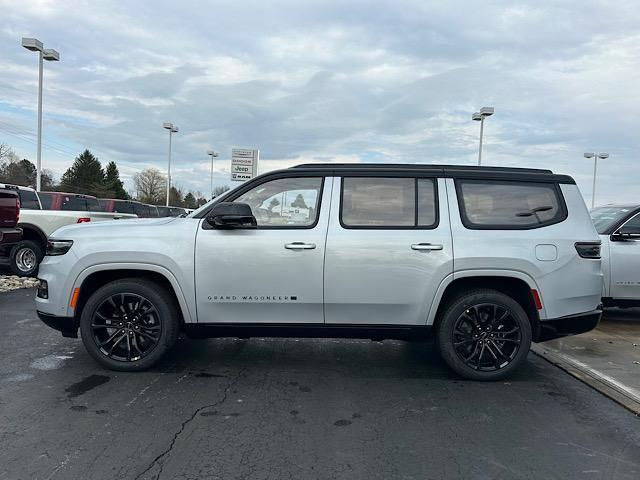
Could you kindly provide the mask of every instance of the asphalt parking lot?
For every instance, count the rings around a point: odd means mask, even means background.
[[[430,344],[341,340],[182,340],[165,361],[152,370],[134,375],[103,370],[91,360],[78,340],[65,339],[35,318],[32,289],[0,293],[0,479],[194,479],[198,478],[231,479],[328,479],[552,478],[640,479],[640,418],[539,357],[530,354],[528,364],[509,382],[479,383],[460,380],[445,367]]]

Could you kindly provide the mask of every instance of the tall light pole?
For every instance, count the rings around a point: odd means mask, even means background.
[[[597,164],[597,159],[605,159],[609,157],[609,153],[603,152],[599,153],[589,152],[584,153],[584,157],[588,159],[594,158],[593,184],[592,185],[592,195],[591,208],[593,209],[595,205],[596,184]]]
[[[472,120],[476,121],[480,121],[480,134],[479,145],[478,162],[478,166],[481,166],[482,151],[483,139],[483,135],[484,119],[494,114],[494,107],[482,107],[479,112],[475,112],[472,116]]]
[[[213,199],[213,181],[214,161],[214,157],[218,157],[218,153],[212,150],[207,150],[207,155],[211,156],[211,166],[210,181],[211,199]]]
[[[22,37],[22,46],[31,51],[37,51],[39,58],[39,75],[38,98],[37,152],[36,173],[36,190],[41,191],[41,156],[42,134],[42,106],[43,84],[43,60],[52,61],[59,61],[59,52],[52,49],[44,49],[43,43],[34,38]]]
[[[169,206],[169,202],[171,182],[171,161],[172,139],[172,134],[179,131],[178,127],[169,122],[163,122],[163,128],[169,130],[169,137],[168,160],[167,181],[166,202],[166,206]]]

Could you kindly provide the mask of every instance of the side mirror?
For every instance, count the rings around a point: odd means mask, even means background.
[[[615,241],[620,241],[640,239],[640,231],[638,228],[630,226],[624,226],[611,235],[611,239]]]
[[[244,203],[221,202],[214,205],[212,209],[206,217],[206,221],[212,228],[221,229],[253,229],[257,228],[257,223],[256,219],[253,215],[250,206]]]

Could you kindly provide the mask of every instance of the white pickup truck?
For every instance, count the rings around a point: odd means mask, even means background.
[[[604,306],[629,307],[640,307],[640,204],[632,204],[628,205],[608,205],[597,208],[591,211],[592,219],[602,241],[601,252],[603,275],[604,273],[603,302]]]
[[[41,202],[37,193],[33,188],[4,184],[0,184],[0,189],[11,190],[18,192],[21,206],[19,222],[17,226],[23,230],[22,240],[0,251],[0,257],[7,257],[9,261],[9,267],[14,274],[21,276],[37,276],[38,266],[46,251],[47,239],[54,231],[63,226],[80,223],[129,218],[137,218],[136,214],[128,214],[88,211],[43,210]]]

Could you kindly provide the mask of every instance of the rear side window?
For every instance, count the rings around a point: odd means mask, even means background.
[[[465,227],[473,229],[527,229],[536,228],[560,222],[566,218],[566,210],[558,188],[555,184],[509,181],[473,180],[457,180],[456,185],[462,220]]]
[[[38,197],[36,193],[30,190],[21,190],[17,190],[20,199],[21,209],[27,209],[40,210],[41,208],[40,204],[38,200]]]
[[[86,202],[84,198],[71,195],[63,196],[62,201],[61,210],[70,211],[87,211]]]
[[[134,204],[130,202],[124,201],[114,201],[114,212],[117,213],[134,214]]]
[[[88,197],[84,200],[86,200],[86,207],[88,211],[98,212],[102,210],[101,209],[98,199],[94,198],[90,198]]]
[[[435,228],[438,222],[435,180],[430,178],[362,177],[343,177],[342,184],[341,223],[345,228]]]

